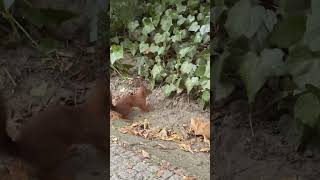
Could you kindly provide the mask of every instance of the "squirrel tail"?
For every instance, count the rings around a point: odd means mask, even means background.
[[[0,150],[4,151],[11,154],[16,154],[18,149],[17,145],[11,138],[8,134],[6,129],[7,125],[7,108],[4,99],[0,93]]]

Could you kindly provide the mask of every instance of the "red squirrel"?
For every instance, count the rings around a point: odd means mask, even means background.
[[[20,132],[15,141],[12,141],[10,137],[7,134],[5,129],[7,117],[4,102],[0,98],[0,124],[1,146],[10,146],[11,149],[18,152],[17,156],[25,160],[35,167],[37,176],[41,180],[59,180],[66,177],[56,172],[57,169],[64,159],[70,147],[76,144],[92,144],[98,149],[106,153],[108,148],[107,143],[108,136],[107,131],[107,121],[105,118],[108,111],[110,101],[108,100],[110,93],[109,85],[102,79],[98,79],[96,82],[96,87],[85,103],[75,106],[52,106],[32,117],[27,123],[23,125]],[[74,179],[73,176],[67,178]]]
[[[115,106],[111,107],[111,111],[112,110],[120,114],[122,118],[127,119],[128,119],[128,115],[132,112],[132,108],[134,107],[138,107],[144,112],[149,112],[149,108],[146,103],[146,97],[152,92],[144,86],[141,86],[137,91],[135,94],[129,94],[123,97],[117,102]]]

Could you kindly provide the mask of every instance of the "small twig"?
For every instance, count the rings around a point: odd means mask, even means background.
[[[252,121],[252,107],[253,106],[249,105],[250,110],[249,111],[249,122],[251,131],[253,138],[255,135],[253,130]]]
[[[7,69],[7,68],[4,67],[3,69],[8,76],[11,81],[16,88],[17,85],[13,78]]]

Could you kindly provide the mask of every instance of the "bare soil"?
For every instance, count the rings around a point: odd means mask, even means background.
[[[54,104],[61,104],[72,105],[83,102],[88,91],[92,86],[95,79],[95,75],[99,68],[99,59],[96,52],[92,53],[92,47],[89,52],[86,47],[79,45],[78,45],[59,51],[53,59],[47,59],[39,57],[39,53],[30,48],[23,47],[19,47],[15,49],[0,49],[0,90],[6,99],[8,103],[10,117],[8,125],[8,132],[14,138],[19,131],[19,127],[33,115],[44,109],[49,105]],[[75,172],[78,180],[96,179],[97,180],[106,179],[109,175],[104,173],[110,163],[106,161],[107,157],[101,156],[92,146],[82,146],[78,146],[66,161],[61,170],[68,173]],[[20,160],[2,155],[0,159],[1,169],[10,169],[11,165]]]
[[[302,154],[297,152],[297,145],[290,138],[298,135],[292,133],[292,127],[293,118],[287,115],[280,118],[276,116],[272,116],[272,112],[267,111],[258,116],[252,118],[253,130],[255,136],[252,136],[248,116],[248,105],[246,99],[236,99],[222,108],[216,109],[213,113],[219,113],[224,114],[215,120],[215,126],[218,130],[214,132],[217,138],[215,144],[215,153],[216,157],[214,165],[219,180],[241,180],[256,179],[271,180],[275,179],[288,180],[314,180],[319,179],[320,175],[319,166],[320,168],[320,154],[315,150],[309,149]]]

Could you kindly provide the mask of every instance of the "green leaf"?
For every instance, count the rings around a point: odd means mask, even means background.
[[[161,29],[165,31],[169,31],[170,27],[171,29],[172,23],[172,18],[169,16],[166,15],[162,17],[161,21],[160,25],[161,23]]]
[[[30,95],[32,96],[41,97],[45,96],[47,91],[48,83],[44,82],[42,82],[39,86],[35,87],[33,87],[30,91]]]
[[[206,80],[202,82],[201,83],[202,89],[206,89],[210,90],[210,80]]]
[[[282,59],[283,55],[284,55],[282,51],[278,49],[264,49],[261,54],[261,58],[252,52],[248,52],[244,59],[244,60],[240,66],[240,76],[246,87],[248,98],[250,104],[254,102],[255,97],[257,93],[264,84],[269,77],[276,76],[280,76],[286,74],[286,67]]]
[[[320,103],[318,97],[311,93],[307,93],[302,95],[297,99],[294,109],[294,114],[295,118],[299,120],[303,123],[311,127],[313,127],[319,123],[320,108]]]
[[[204,75],[206,71],[206,65],[198,65],[196,70],[195,73],[196,76],[200,77],[204,76]]]
[[[197,43],[201,43],[202,39],[201,33],[199,32],[197,32],[194,38],[194,41],[193,42]]]
[[[188,30],[188,31],[192,31],[195,32],[199,30],[200,29],[200,25],[199,27],[198,22],[193,22],[190,26]]]
[[[179,15],[178,18],[177,25],[180,26],[183,24],[184,24],[184,23],[187,19],[181,15]]]
[[[16,0],[1,0],[3,4],[4,8],[4,10],[8,10],[12,5],[15,1]]]
[[[282,13],[290,15],[296,15],[302,12],[303,13],[310,8],[310,0],[305,1],[295,0],[280,0],[279,3],[279,9],[285,11]]]
[[[137,20],[135,21],[129,22],[128,26],[129,32],[134,32],[135,29],[139,26],[139,22]]]
[[[306,17],[304,16],[292,16],[285,19],[276,25],[274,31],[271,33],[270,42],[282,48],[287,48],[291,46],[293,44],[299,41],[303,36],[306,29],[305,27],[306,25]]]
[[[153,54],[154,53],[159,51],[159,46],[158,46],[153,43],[150,45],[150,50]]]
[[[293,78],[293,80],[297,85],[300,89],[305,89],[305,85],[307,84],[311,84],[315,86],[320,86],[320,78],[319,74],[320,62],[320,58],[318,57],[307,57],[306,55],[299,57],[292,58],[294,57],[289,58],[288,63],[288,67],[289,71]]]
[[[181,72],[184,74],[189,74],[193,73],[196,67],[195,65],[186,61],[181,65]]]
[[[158,50],[158,55],[163,55],[165,51],[165,47],[160,47]]]
[[[158,44],[162,42],[164,42],[168,39],[170,38],[170,33],[169,32],[165,32],[161,34],[160,33],[156,33],[154,37],[154,40],[156,44]]]
[[[304,44],[305,44],[313,51],[320,51],[320,25],[319,23],[320,13],[313,13],[307,17],[306,30],[304,37]]]
[[[164,93],[166,97],[167,95],[167,97],[171,95],[171,93],[175,91],[176,89],[175,85],[173,84],[168,84],[164,86]]]
[[[179,50],[179,57],[181,58],[185,57],[186,54],[190,51],[191,47],[185,47]]]
[[[181,4],[182,3],[178,3],[176,4],[177,10],[177,12],[180,13],[186,11],[187,7],[186,6]]]
[[[182,79],[181,76],[176,82],[175,84],[176,88],[176,92],[179,94],[183,91],[183,90],[184,89],[180,88],[180,84]]]
[[[204,19],[204,15],[201,13],[200,12],[197,16],[197,21],[200,21]]]
[[[179,32],[171,37],[172,42],[177,42],[182,40],[182,33],[180,30]]]
[[[213,100],[217,101],[221,100],[229,96],[233,91],[235,87],[234,85],[230,83],[217,81],[218,82],[214,83],[214,89],[215,99]]]
[[[207,62],[206,68],[204,76],[208,78],[210,78],[210,58]]]
[[[204,91],[202,94],[201,99],[205,101],[205,102],[209,102],[210,100],[210,92],[208,91]]]
[[[148,53],[149,51],[149,44],[144,42],[141,42],[139,46],[139,49],[140,53]]]
[[[129,49],[132,55],[134,56],[136,53],[138,49],[138,45],[135,41],[134,43],[130,43],[129,45]]]
[[[261,25],[263,24],[266,11],[262,6],[252,6],[250,0],[241,0],[235,4],[231,9],[228,14],[228,17],[225,26],[227,30],[229,35],[233,38],[237,38],[241,36],[241,35],[245,35],[248,38],[252,38],[258,30]]]
[[[266,10],[266,12],[264,16],[264,23],[266,27],[269,32],[272,32],[274,27],[277,23],[278,21],[277,16],[274,12],[270,10]]]
[[[185,82],[185,86],[187,90],[187,94],[189,94],[191,90],[192,90],[194,86],[198,85],[199,78],[197,77],[193,77],[191,78],[187,78]]]
[[[112,45],[111,48],[111,52],[110,56],[111,64],[113,64],[118,60],[122,58],[123,58],[124,50],[123,52],[123,47],[118,45]]]
[[[191,23],[195,20],[195,16],[190,15],[189,14],[187,18],[189,23]]]
[[[201,35],[203,35],[210,32],[210,24],[206,24],[202,26],[201,25],[200,31]]]
[[[157,65],[154,65],[152,70],[151,71],[151,72],[153,79],[157,80],[158,78],[159,80],[160,75],[161,75],[163,70],[164,70],[162,66],[159,64],[155,64]]]
[[[143,18],[143,21],[142,19],[144,26],[142,30],[142,34],[146,35],[155,30],[155,28],[152,22],[152,18]]]
[[[174,20],[178,19],[178,13],[175,11],[171,9],[167,9],[165,12],[165,15],[169,16]]]

